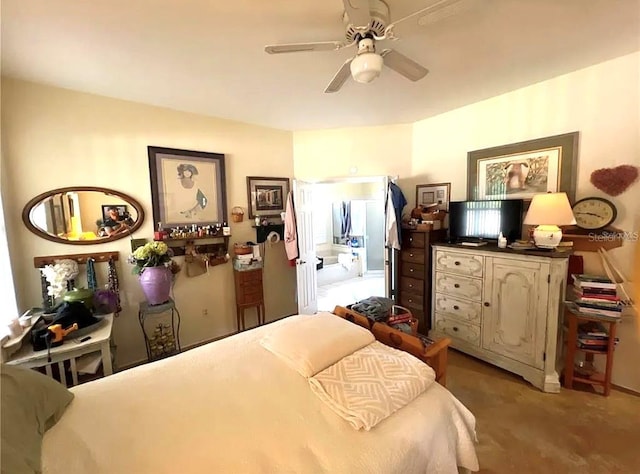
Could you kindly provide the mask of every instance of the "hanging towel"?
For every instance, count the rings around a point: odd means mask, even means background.
[[[284,223],[285,245],[285,249],[288,259],[292,261],[298,258],[297,232],[296,225],[296,220],[293,199],[293,193],[291,190],[288,194],[287,198]]]
[[[401,225],[402,211],[407,203],[406,199],[398,186],[390,182],[387,194],[387,199],[385,211],[386,215],[386,247],[400,250],[401,234]]]
[[[343,201],[341,204],[341,238],[344,239],[348,238],[351,234],[352,227],[351,218],[351,201]]]

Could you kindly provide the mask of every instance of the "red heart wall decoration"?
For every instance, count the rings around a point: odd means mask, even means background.
[[[597,188],[611,196],[618,196],[637,180],[639,173],[637,167],[630,165],[623,165],[613,168],[603,168],[592,172],[590,179],[591,183]]]

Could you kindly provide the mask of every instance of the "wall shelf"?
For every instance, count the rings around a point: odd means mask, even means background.
[[[624,241],[623,238],[624,234],[621,230],[614,227],[608,227],[600,230],[590,231],[573,226],[567,228],[563,228],[563,234],[562,241],[569,241],[573,242],[573,251],[597,252],[600,247],[606,250],[621,247]]]
[[[163,241],[171,248],[175,256],[183,256],[188,255],[190,249],[201,255],[209,255],[209,266],[219,265],[228,262],[224,257],[228,253],[230,236],[220,236],[210,236],[183,238],[164,239]],[[205,243],[204,240],[217,240],[217,242]]]
[[[266,241],[267,236],[272,232],[276,232],[280,237],[283,242],[284,238],[284,223],[279,224],[270,224],[258,226],[251,226],[256,229],[256,239],[257,243],[261,243]]]
[[[82,264],[86,264],[88,259],[92,258],[97,262],[107,262],[110,260],[118,261],[119,257],[119,252],[98,252],[94,253],[70,254],[51,256],[46,256],[34,257],[34,268],[42,268],[48,265],[53,265],[56,261],[64,259],[70,259]]]

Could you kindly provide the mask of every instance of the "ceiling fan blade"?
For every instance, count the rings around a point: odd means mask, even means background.
[[[473,1],[479,0],[439,0],[434,3],[424,8],[418,10],[404,17],[393,21],[385,28],[385,32],[380,39],[397,39],[393,32],[395,27],[400,23],[418,16],[417,22],[420,26],[424,26],[429,23],[445,17],[452,16],[461,12],[465,9],[471,8],[467,5]]]
[[[349,58],[336,73],[329,84],[327,86],[324,91],[326,93],[333,93],[338,91],[344,84],[351,74],[350,67],[351,62],[355,58]]]
[[[416,81],[422,79],[429,71],[419,64],[400,53],[394,50],[387,49],[380,53],[383,58],[385,65],[412,81]]]
[[[345,10],[351,24],[356,28],[366,29],[370,26],[371,18],[369,7],[369,0],[343,0]]]
[[[265,52],[271,54],[275,54],[297,52],[320,51],[325,51],[338,50],[346,46],[345,43],[338,41],[328,41],[326,42],[294,43],[289,44],[271,45],[264,46]]]

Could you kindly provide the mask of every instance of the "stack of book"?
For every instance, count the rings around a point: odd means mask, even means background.
[[[579,348],[599,351],[606,351],[608,346],[609,336],[602,324],[598,322],[591,321],[578,326],[578,336],[577,345]],[[619,338],[615,338],[614,344],[618,344]]]
[[[576,296],[575,303],[579,311],[583,313],[598,315],[617,318],[621,317],[622,309],[621,303],[616,291],[616,283],[608,278],[600,276],[581,274],[572,275],[574,282],[574,291]]]

